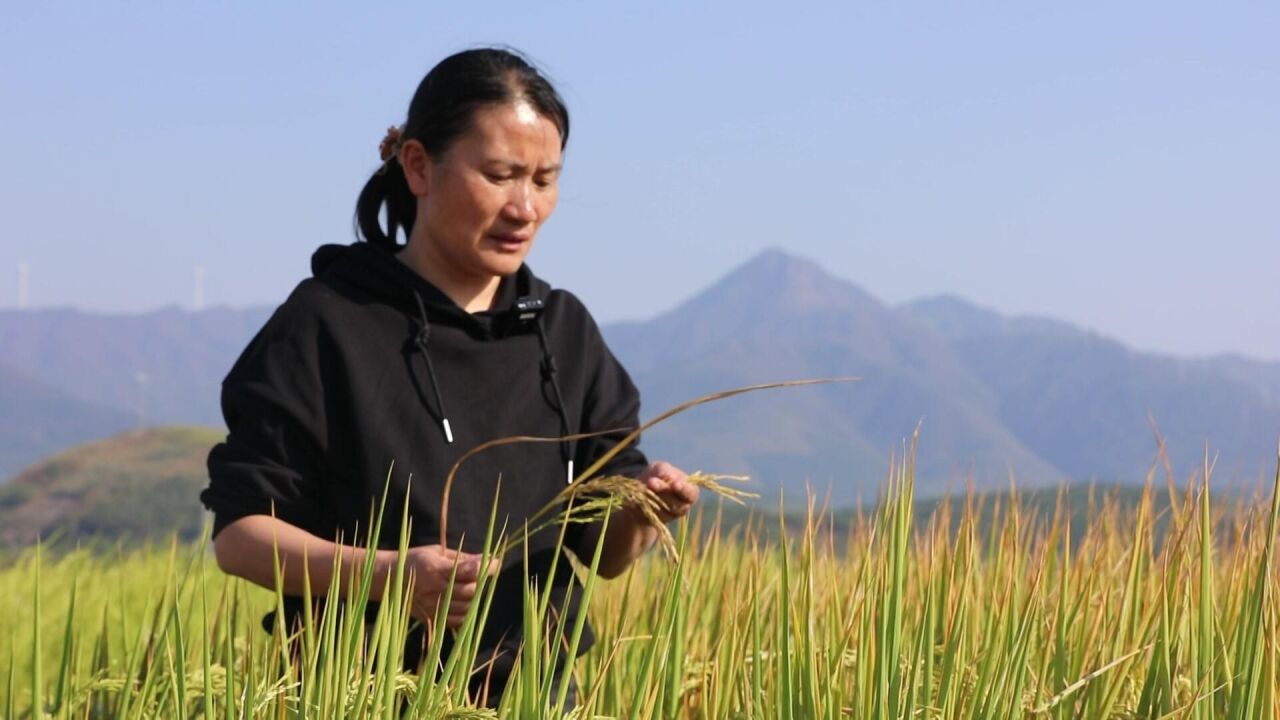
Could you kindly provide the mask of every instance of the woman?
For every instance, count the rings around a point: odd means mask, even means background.
[[[461,454],[487,440],[516,435],[559,436],[637,426],[639,397],[629,377],[606,347],[591,316],[577,298],[538,279],[523,262],[539,230],[555,208],[569,118],[562,100],[547,80],[518,55],[504,49],[476,49],[447,57],[424,78],[412,100],[403,130],[392,129],[382,143],[384,165],[371,177],[357,201],[356,221],[361,243],[321,247],[312,258],[313,277],[302,282],[247,347],[224,382],[222,401],[229,434],[209,455],[210,484],[200,497],[215,514],[214,545],[223,571],[275,588],[273,548],[279,546],[287,614],[299,613],[305,567],[317,594],[329,586],[338,554],[343,582],[364,563],[369,514],[388,486],[386,518],[399,519],[407,493],[412,522],[408,566],[413,576],[412,614],[424,623],[432,618],[456,563],[457,575],[447,615],[451,627],[463,621],[482,571],[500,573],[481,656],[494,659],[487,675],[490,703],[500,694],[520,642],[522,559],[509,558],[505,567],[481,568],[479,555],[501,476],[498,522],[512,531],[553,498],[576,468],[585,468],[616,442],[620,433],[574,442],[507,445],[478,454],[460,467],[447,510],[447,544],[439,545],[443,480]],[[667,502],[666,522],[686,514],[699,495],[681,470],[667,463],[651,463],[633,446],[616,456],[601,473],[635,476]],[[655,542],[658,530],[630,507],[615,515],[603,540],[600,575],[615,577]],[[547,578],[556,549],[556,532],[544,532],[528,540],[530,573],[561,597],[575,580],[562,558],[555,578]],[[375,594],[394,568],[399,523],[387,522],[377,542]],[[572,526],[566,546],[588,561],[599,539],[599,526]],[[578,607],[566,607],[568,628]]]

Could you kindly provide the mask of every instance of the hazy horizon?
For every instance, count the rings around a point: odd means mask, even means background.
[[[239,311],[274,308],[276,303],[250,303],[242,304],[224,303],[206,304],[198,308],[189,300],[186,304],[176,302],[149,308],[109,312],[69,305],[32,306],[21,308],[0,306],[0,312],[45,311],[53,312],[69,310],[100,316],[142,316],[165,311],[197,312],[222,310]],[[1270,363],[1280,363],[1280,358],[1272,358],[1253,356],[1233,351],[1199,354],[1176,353],[1162,350],[1138,347],[1126,338],[1115,336],[1086,326],[1070,323],[1079,329],[1118,342],[1136,352],[1157,354],[1184,359],[1205,359],[1236,356],[1255,361]],[[891,304],[878,297],[875,298],[892,308],[899,308],[917,301],[942,298],[955,298],[981,309],[999,313],[1009,319],[1046,319],[1063,322],[1071,322],[1063,319],[1042,314],[1026,313],[1005,313],[976,299],[965,297],[953,292],[944,292],[924,295]],[[671,308],[665,308],[647,316],[631,318],[617,318],[603,321],[603,325],[648,322],[673,310],[678,306],[692,299],[722,278],[718,277],[709,280],[707,286],[693,289],[688,296],[678,299]],[[838,280],[862,287],[856,280],[833,275]],[[812,262],[812,258],[807,258],[788,252],[789,256]]]

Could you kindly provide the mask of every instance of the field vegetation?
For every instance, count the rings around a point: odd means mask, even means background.
[[[1180,490],[1153,476],[1135,503],[1101,493],[1078,520],[1064,499],[1046,511],[1015,496],[991,506],[976,496],[938,503],[921,519],[915,514],[911,465],[897,466],[876,510],[852,516],[841,530],[812,505],[790,529],[757,516],[730,526],[712,507],[675,530],[675,560],[656,553],[613,582],[585,580],[597,645],[563,673],[555,671],[557,655],[571,655],[581,628],[569,628],[562,643],[540,641],[537,630],[552,610],[536,586],[526,592],[526,626],[534,629],[498,711],[477,707],[465,688],[492,585],[482,592],[449,657],[427,655],[430,672],[410,673],[399,667],[397,650],[411,623],[400,584],[390,586],[377,620],[367,626],[359,613],[313,615],[292,640],[264,632],[258,622],[281,598],[216,571],[202,542],[96,552],[24,550],[0,568],[0,637],[7,660],[0,662],[0,714],[12,718],[548,717],[563,716],[572,675],[579,689],[574,717],[679,718],[1268,718],[1280,716],[1276,543],[1278,501],[1211,503],[1207,471]],[[489,544],[519,554],[521,545],[494,536]]]

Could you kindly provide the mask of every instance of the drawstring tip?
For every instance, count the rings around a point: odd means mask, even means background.
[[[449,421],[446,417],[442,422],[443,428],[447,442],[451,444],[454,441]]]
[[[567,464],[567,484],[573,484],[575,476],[574,473],[574,464],[573,460],[569,460]]]

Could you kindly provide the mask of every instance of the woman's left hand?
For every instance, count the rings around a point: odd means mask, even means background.
[[[699,497],[699,488],[688,481],[686,472],[667,462],[660,461],[650,465],[638,478],[651,491],[655,493],[665,506],[665,511],[659,512],[659,516],[664,523],[686,516]]]

